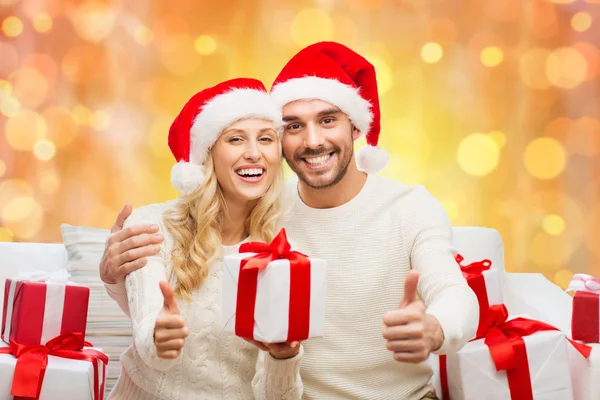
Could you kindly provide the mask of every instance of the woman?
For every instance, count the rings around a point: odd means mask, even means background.
[[[134,344],[121,356],[122,374],[110,395],[110,399],[134,399],[299,398],[303,392],[299,372],[302,349],[298,343],[273,345],[251,344],[238,337],[222,333],[220,321],[220,286],[223,256],[237,252],[240,243],[250,238],[257,241],[271,241],[281,213],[280,196],[282,183],[280,132],[281,112],[272,103],[261,82],[250,79],[233,79],[198,93],[187,103],[175,120],[169,132],[169,145],[178,163],[173,167],[171,178],[173,185],[182,193],[175,201],[143,207],[135,211],[126,221],[126,226],[151,223],[157,224],[164,237],[159,254],[148,258],[147,266],[129,274],[126,279],[128,306],[133,326]],[[258,346],[270,352],[260,363]]]

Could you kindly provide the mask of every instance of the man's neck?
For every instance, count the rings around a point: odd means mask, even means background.
[[[303,202],[309,207],[321,209],[332,208],[340,206],[348,202],[354,198],[359,194],[367,180],[367,174],[361,172],[357,169],[355,164],[350,164],[347,172],[340,182],[328,188],[312,188],[300,180],[298,186],[298,193]]]
[[[245,223],[253,207],[253,205],[246,202],[241,202],[229,201],[225,198],[226,208],[225,213],[224,213],[221,225],[221,236],[223,245],[231,245],[236,244],[245,239],[248,235],[246,228]]]

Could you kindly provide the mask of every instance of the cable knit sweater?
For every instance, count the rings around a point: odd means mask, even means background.
[[[154,324],[163,304],[163,298],[158,285],[160,280],[169,280],[171,268],[170,255],[173,245],[173,239],[163,224],[162,218],[164,211],[174,203],[169,202],[143,207],[135,211],[127,220],[125,226],[153,223],[157,224],[165,237],[158,255],[150,257],[145,267],[126,276],[125,292],[122,285],[106,285],[110,295],[119,299],[122,308],[128,309],[132,321],[134,342],[121,356],[122,374],[110,395],[111,399],[249,399],[295,399],[302,395],[302,387],[299,372],[303,349],[294,359],[278,360],[261,352],[253,345],[235,336],[222,333],[220,319],[220,289],[224,255],[237,252],[239,245],[223,247],[222,254],[211,266],[209,275],[200,288],[191,292],[192,302],[177,299],[177,304],[190,332],[180,356],[172,360],[158,358],[153,340]]]
[[[410,186],[375,175],[369,175],[363,188],[357,196],[341,206],[327,209],[309,208],[298,196],[296,178],[289,182],[287,193],[292,207],[284,222],[288,237],[294,249],[310,256],[327,260],[327,295],[325,337],[305,340],[301,372],[305,399],[371,399],[418,400],[434,389],[428,384],[433,371],[426,363],[412,364],[395,362],[391,352],[387,350],[383,336],[383,314],[398,307],[403,295],[405,277],[410,269],[418,270],[420,276],[418,291],[427,308],[427,312],[438,319],[444,332],[445,341],[436,354],[459,350],[475,333],[478,321],[478,306],[476,298],[464,279],[454,258],[456,251],[452,243],[452,230],[450,222],[441,204],[421,186]],[[125,306],[122,296],[119,303]]]

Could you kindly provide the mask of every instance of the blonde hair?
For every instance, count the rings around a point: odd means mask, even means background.
[[[210,266],[221,253],[222,240],[220,235],[221,225],[226,214],[226,204],[215,174],[212,156],[210,152],[205,163],[206,171],[205,181],[194,191],[188,194],[182,194],[176,201],[174,207],[165,213],[164,220],[167,229],[173,237],[174,245],[171,253],[172,267],[172,276],[175,281],[175,294],[189,301],[191,300],[190,294],[193,290],[201,285],[208,275]],[[245,222],[245,228],[252,240],[270,242],[273,238],[282,213],[281,194],[283,183],[283,175],[282,168],[277,168],[275,179],[264,195],[257,202]]]

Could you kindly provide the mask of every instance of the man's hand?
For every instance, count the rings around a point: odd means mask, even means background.
[[[154,335],[154,339],[158,357],[168,359],[173,359],[177,358],[184,346],[185,340],[189,333],[184,320],[181,316],[175,300],[173,291],[168,282],[160,281],[160,288],[164,298],[164,304],[162,310],[157,317],[155,325]]]
[[[100,276],[103,282],[110,284],[123,282],[127,274],[140,268],[146,265],[147,261],[146,257],[156,254],[160,251],[160,244],[163,240],[163,236],[157,233],[159,229],[157,225],[141,225],[133,226],[123,229],[123,224],[132,212],[132,208],[131,204],[126,204],[118,215],[115,223],[111,229],[111,235],[105,245],[105,250],[100,263]]]
[[[443,332],[438,320],[434,317],[425,313],[425,306],[422,301],[417,299],[417,287],[419,276],[416,271],[410,271],[405,280],[404,296],[398,310],[387,312],[384,316],[384,325],[383,336],[387,341],[386,345],[387,349],[393,352],[394,359],[400,362],[419,363],[426,360],[431,352],[440,348],[444,339]]]
[[[265,343],[257,341],[244,339],[256,346],[260,349],[266,352],[270,353],[271,356],[277,359],[284,359],[291,358],[295,357],[298,353],[300,348],[300,344],[297,340],[290,343],[285,342],[283,343]]]

